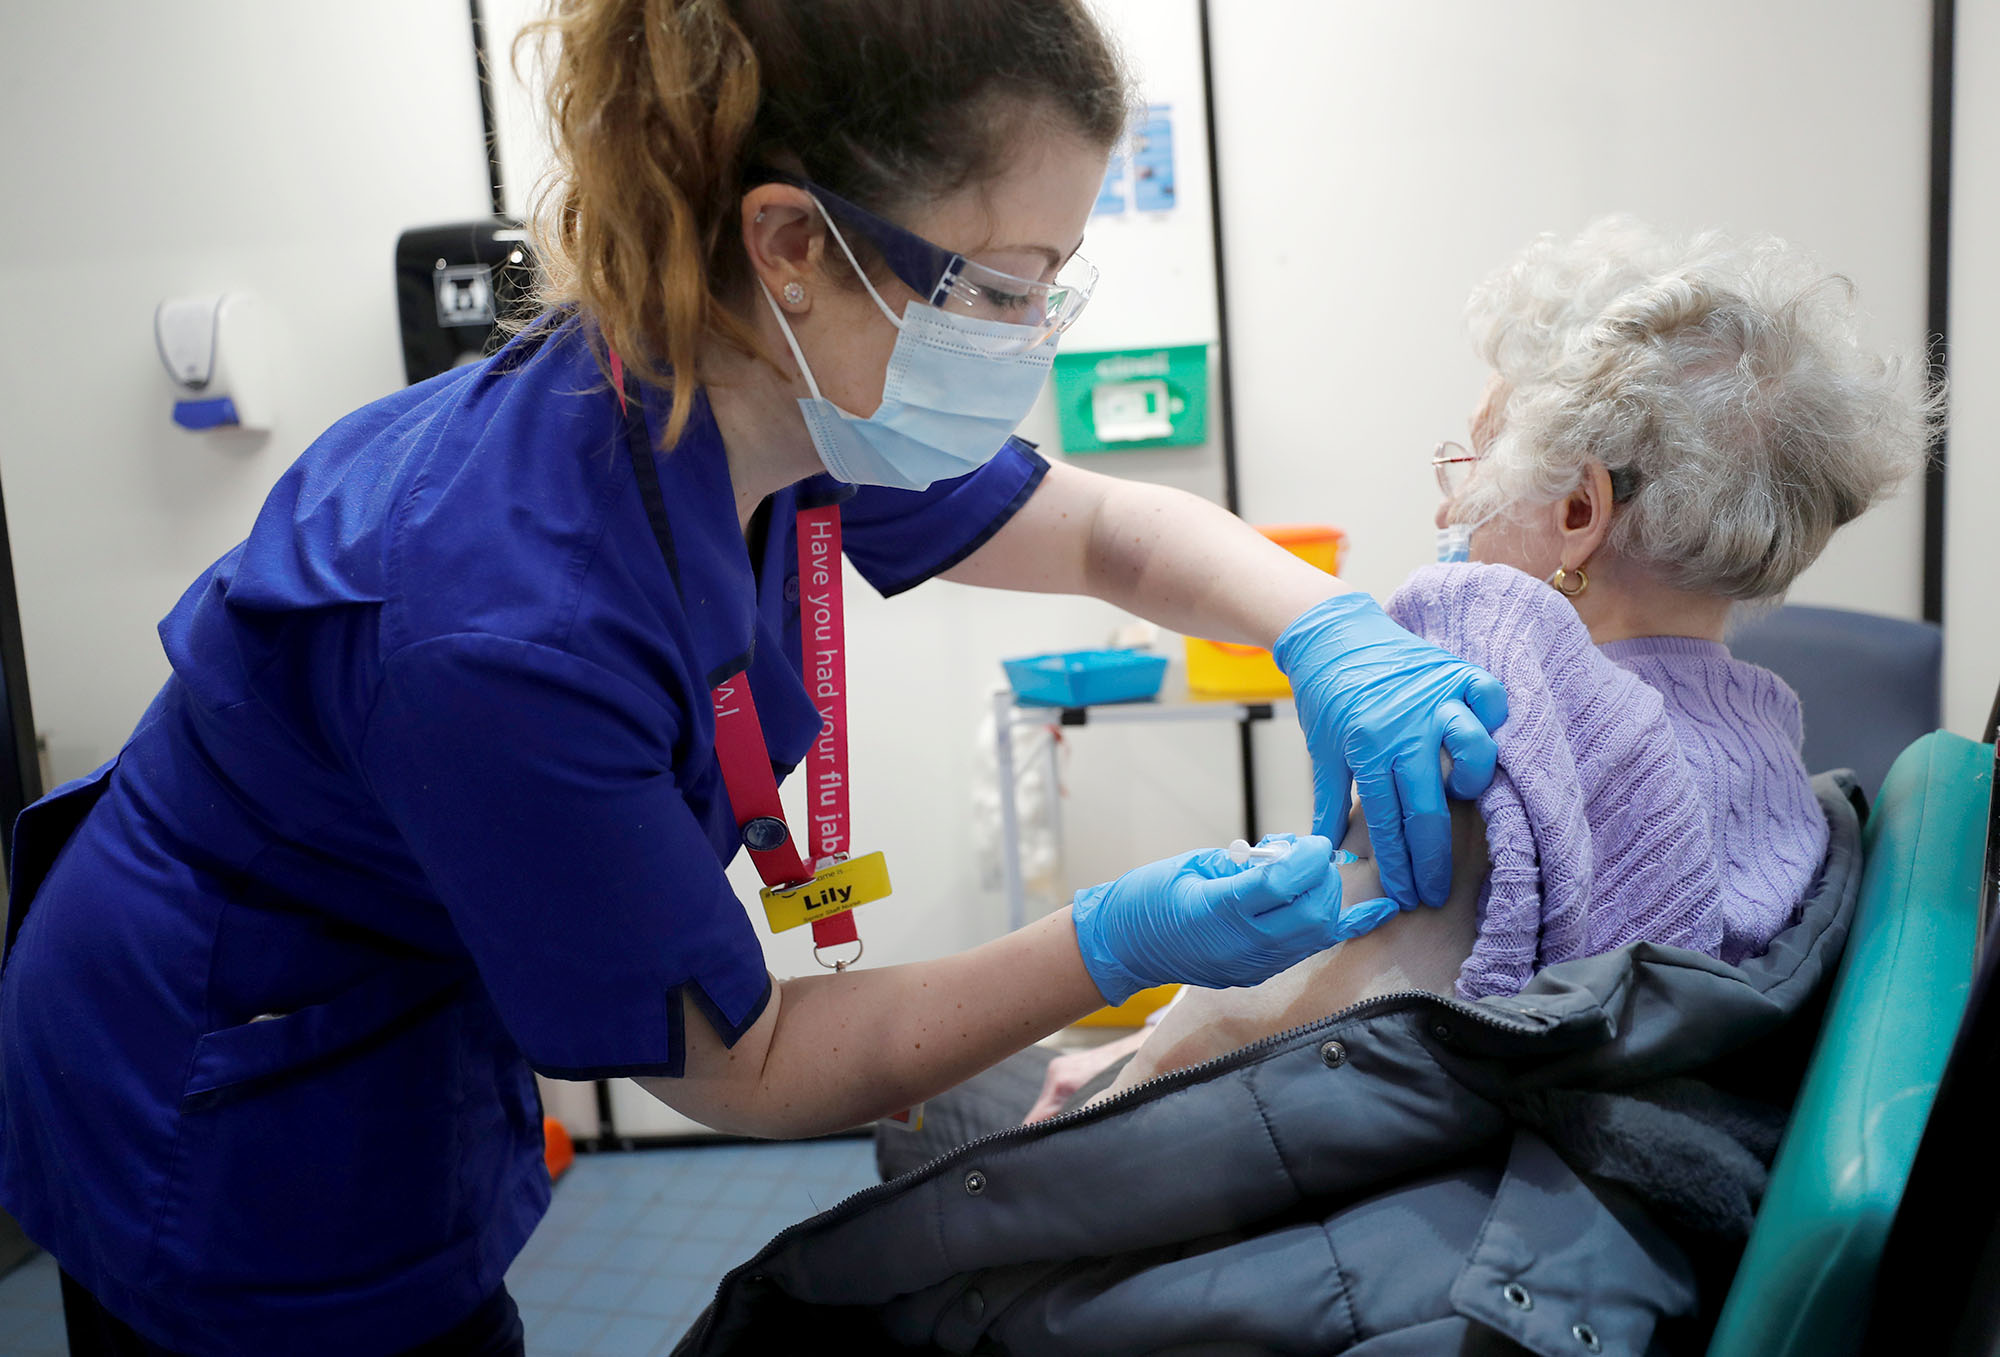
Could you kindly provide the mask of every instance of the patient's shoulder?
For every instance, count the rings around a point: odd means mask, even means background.
[[[1577,666],[1604,665],[1576,609],[1544,582],[1508,565],[1463,563],[1427,566],[1416,571],[1389,599],[1386,610],[1400,625],[1509,682],[1510,675],[1555,673]]]

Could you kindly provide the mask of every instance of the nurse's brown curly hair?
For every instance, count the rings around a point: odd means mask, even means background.
[[[609,349],[636,378],[674,391],[664,442],[678,441],[700,382],[699,355],[712,343],[763,357],[742,313],[749,275],[740,235],[740,201],[750,167],[790,169],[884,216],[988,178],[1022,139],[1059,126],[1108,149],[1123,131],[1131,97],[1117,56],[1081,0],[560,0],[551,15],[526,29],[522,41],[543,47],[556,172],[539,196],[533,217],[545,274],[543,302],[579,308],[601,361]]]

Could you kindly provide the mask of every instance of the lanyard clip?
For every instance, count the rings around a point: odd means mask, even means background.
[[[816,945],[813,950],[813,956],[816,963],[837,973],[843,972],[848,966],[858,964],[865,950],[862,940],[857,936],[851,940],[856,949],[853,955],[844,959],[831,962],[827,961],[823,955],[829,948]]]

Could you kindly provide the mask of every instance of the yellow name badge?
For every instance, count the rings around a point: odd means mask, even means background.
[[[884,854],[879,851],[831,865],[801,885],[784,888],[764,887],[760,893],[772,932],[782,932],[889,896],[892,890]]]

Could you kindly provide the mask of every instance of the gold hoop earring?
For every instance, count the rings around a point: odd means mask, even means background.
[[[1588,579],[1584,570],[1580,567],[1572,571],[1559,567],[1547,581],[1553,587],[1567,598],[1573,599],[1584,593],[1588,586]],[[1566,582],[1573,576],[1575,582],[1573,588]]]

